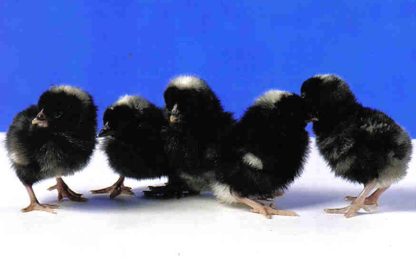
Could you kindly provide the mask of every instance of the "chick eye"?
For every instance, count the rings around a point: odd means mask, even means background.
[[[57,119],[61,117],[62,117],[63,113],[62,111],[58,111],[54,113],[54,118]]]

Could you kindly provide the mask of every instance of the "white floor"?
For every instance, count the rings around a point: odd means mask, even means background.
[[[25,256],[33,258],[106,258],[110,257],[119,258],[201,258],[223,257],[238,258],[264,258],[284,256],[310,256],[347,258],[369,256],[373,258],[406,255],[414,251],[416,227],[416,195],[415,158],[412,162],[408,177],[385,194],[378,212],[374,214],[366,214],[350,219],[337,215],[327,215],[323,213],[323,208],[347,205],[343,200],[344,195],[356,194],[361,190],[361,186],[350,184],[334,177],[314,148],[303,174],[283,197],[277,199],[275,204],[282,208],[296,211],[301,216],[292,218],[278,217],[269,220],[259,215],[250,213],[244,207],[232,207],[220,204],[208,194],[198,197],[175,200],[147,200],[142,197],[142,191],[150,184],[159,184],[164,180],[142,181],[127,180],[126,184],[134,188],[137,197],[123,197],[111,200],[104,196],[92,196],[88,190],[111,185],[117,177],[107,165],[104,155],[97,150],[89,166],[85,170],[66,180],[72,189],[85,194],[89,201],[82,204],[63,201],[57,215],[41,212],[21,213],[20,208],[27,206],[28,200],[26,192],[10,167],[3,145],[0,147],[0,162],[2,170],[0,174],[0,258],[21,258]],[[40,202],[55,203],[56,193],[45,190],[54,183],[53,178],[34,185]],[[0,134],[0,142],[4,141],[4,134]]]

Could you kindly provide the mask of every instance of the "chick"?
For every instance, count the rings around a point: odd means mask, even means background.
[[[336,175],[352,182],[363,184],[364,188],[358,197],[345,197],[351,204],[345,208],[335,209],[326,209],[327,213],[343,214],[348,218],[355,216],[360,209],[370,211],[376,207],[380,196],[394,183],[399,181],[405,176],[412,153],[412,145],[408,134],[387,115],[377,110],[365,107],[358,102],[346,82],[337,75],[317,75],[306,80],[302,85],[301,92],[309,111],[314,114],[317,119],[313,124],[313,129],[316,136],[316,141],[320,152]]]
[[[300,96],[292,93],[276,90],[270,90],[258,98],[253,105],[249,107],[234,129],[230,137],[228,152],[224,152],[220,168],[217,172],[217,181],[213,183],[211,187],[214,195],[221,201],[225,203],[239,203],[244,204],[252,208],[252,212],[259,213],[269,218],[273,215],[294,216],[298,215],[291,211],[279,210],[258,201],[264,199],[272,199],[282,193],[300,174],[309,150],[309,136],[305,129],[308,118],[303,101]]]
[[[32,106],[17,114],[7,133],[6,144],[8,155],[19,179],[25,186],[30,198],[30,205],[21,211],[26,212],[37,210],[55,213],[57,205],[39,204],[31,185],[41,180],[52,177],[56,177],[57,184],[48,190],[57,189],[59,202],[65,197],[73,201],[85,201],[82,195],[74,192],[63,181],[62,176],[70,175],[86,166],[93,152],[96,141],[96,107],[91,96],[80,88],[63,85],[53,87],[41,95],[37,105]]]
[[[110,198],[114,198],[122,193],[130,195],[134,194],[129,187],[124,186],[124,181],[125,177],[130,177],[136,179],[146,179],[167,176],[168,171],[168,164],[164,149],[163,142],[161,138],[161,128],[167,124],[162,110],[143,98],[138,96],[131,96],[127,95],[122,97],[112,105],[106,109],[103,120],[105,125],[98,136],[104,138],[102,147],[106,154],[110,165],[120,176],[116,183],[107,188],[91,191],[96,194],[105,193],[110,193]]]
[[[182,187],[179,192],[194,194],[204,190],[208,190],[211,182],[215,177],[215,170],[218,165],[218,159],[221,154],[221,148],[224,137],[228,135],[235,122],[230,113],[224,111],[219,99],[204,80],[194,76],[178,76],[169,82],[168,86],[164,93],[166,115],[168,116],[169,125],[164,132],[165,150],[169,160],[169,164],[172,169],[174,174],[169,180],[169,187],[172,178],[176,185]],[[151,189],[146,195],[151,195],[156,192]],[[164,191],[161,189],[157,189],[156,194]],[[166,192],[169,192],[169,188],[165,188]],[[178,184],[180,182],[184,184]]]

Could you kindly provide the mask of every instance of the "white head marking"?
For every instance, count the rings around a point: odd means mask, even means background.
[[[150,105],[150,103],[142,97],[129,95],[124,95],[119,98],[114,105],[115,106],[120,106],[125,105],[133,109],[143,110],[144,109],[148,108]]]
[[[333,74],[318,74],[314,76],[314,78],[318,78],[320,79],[324,82],[336,80],[342,80],[340,76]]]
[[[176,77],[169,82],[168,87],[175,87],[179,89],[194,89],[198,90],[203,89],[209,88],[208,87],[207,83],[203,80],[195,76],[187,75],[182,75]]]
[[[68,85],[57,85],[59,86],[54,86],[49,90],[52,92],[56,93],[63,92],[69,95],[71,95],[75,96],[79,99],[84,103],[88,103],[87,104],[91,102],[90,96],[83,90],[80,88]]]
[[[261,106],[272,107],[284,97],[286,97],[294,94],[285,91],[275,90],[269,90],[255,100],[255,105]]]

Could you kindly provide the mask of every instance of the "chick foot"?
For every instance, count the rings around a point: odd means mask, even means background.
[[[378,202],[380,197],[389,187],[383,187],[385,188],[380,188],[378,189],[372,194],[365,199],[364,203],[365,207],[363,209],[369,212],[374,211],[378,208],[379,204]],[[352,202],[357,199],[357,197],[351,196],[346,196],[345,199],[346,201],[350,201]]]
[[[88,200],[82,196],[82,194],[77,193],[70,189],[66,183],[65,183],[61,177],[58,177],[56,178],[57,184],[48,188],[49,191],[55,190],[55,188],[58,192],[58,201],[62,201],[64,198],[68,198],[69,200],[79,202],[84,202]]]
[[[360,209],[364,209],[366,212],[370,212],[374,211],[374,207],[363,204],[352,204],[348,206],[343,208],[337,208],[325,209],[325,212],[329,214],[345,214],[343,215],[347,218],[350,218],[356,216]]]
[[[192,190],[182,185],[170,184],[169,183],[163,186],[148,186],[149,190],[143,192],[145,196],[145,197],[150,198],[162,199],[179,198],[198,195],[200,194],[200,192]]]
[[[40,204],[36,197],[36,196],[32,188],[32,185],[25,185],[25,187],[28,193],[30,199],[30,203],[28,207],[22,209],[21,211],[25,213],[27,212],[36,211],[43,211],[51,213],[56,214],[56,211],[53,209],[56,209],[60,206],[58,205],[44,204]]]
[[[37,202],[33,203],[32,203],[27,207],[22,209],[21,211],[25,213],[27,212],[36,211],[43,211],[48,212],[53,214],[57,214],[56,213],[55,209],[59,208],[59,205],[47,204],[41,204]]]
[[[95,190],[90,191],[94,194],[103,194],[110,193],[110,199],[113,199],[121,194],[130,195],[130,196],[134,196],[134,192],[133,192],[131,187],[128,187],[124,185],[124,181],[125,177],[121,176],[117,181],[117,182],[113,184],[113,185],[106,188]]]
[[[378,208],[379,204],[378,205],[378,201],[375,201],[368,198],[366,198],[362,207],[365,211],[371,213],[371,212],[375,212]],[[346,196],[344,200],[352,202],[357,199],[357,197],[351,196]]]
[[[298,214],[292,211],[284,210],[280,210],[272,207],[272,204],[268,205],[268,206],[256,201],[246,198],[238,198],[239,202],[248,206],[251,207],[251,212],[260,214],[264,216],[269,219],[271,219],[273,215],[286,216],[298,216]]]
[[[363,190],[358,197],[347,197],[346,199],[353,200],[349,206],[342,208],[329,209],[325,209],[325,212],[331,214],[344,214],[345,218],[350,218],[356,216],[359,210],[363,209],[368,212],[372,212],[374,209],[374,205],[377,204],[377,201],[382,192],[386,190],[378,189],[369,197],[368,201],[368,205],[366,204],[367,196],[371,191],[377,187],[376,181],[373,181],[367,184],[366,184]]]

